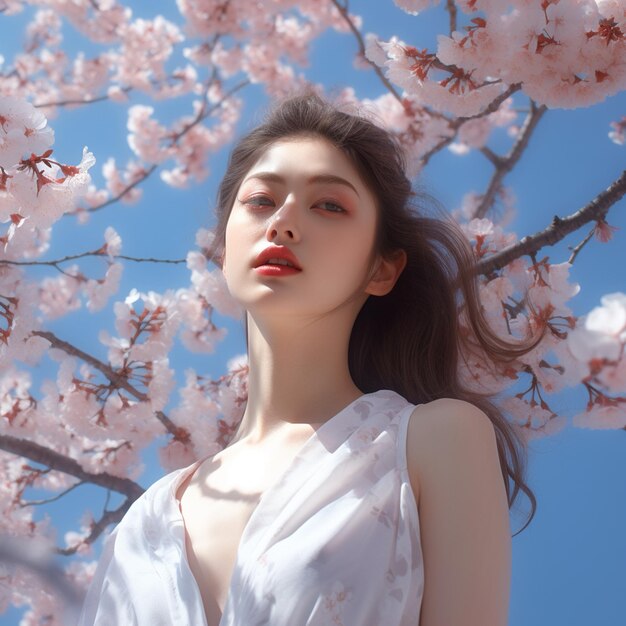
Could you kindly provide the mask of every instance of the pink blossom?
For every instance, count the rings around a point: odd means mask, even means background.
[[[53,47],[57,46],[61,43],[62,39],[60,31],[61,29],[61,21],[59,15],[50,9],[39,9],[36,12],[32,21],[27,25],[26,32],[29,42],[29,48],[35,48],[41,46]]]
[[[194,448],[191,444],[185,444],[178,440],[170,440],[166,445],[158,450],[159,462],[166,473],[185,467],[189,466],[197,460]]]
[[[18,164],[24,154],[40,154],[46,151],[54,142],[54,131],[47,126],[47,120],[41,112],[23,99],[9,96],[10,97],[0,97],[0,166],[8,169]]]
[[[125,91],[121,89],[119,85],[111,85],[107,90],[107,95],[112,101],[120,103],[128,101],[128,97]]]
[[[214,230],[210,229],[200,228],[196,231],[195,238],[195,244],[203,251],[208,250],[213,243],[214,242],[215,234]]]
[[[391,94],[387,93],[373,100],[365,99],[358,101],[352,89],[346,89],[342,94],[342,100],[352,111],[356,108],[362,112],[371,116],[376,122],[380,123],[395,134],[406,153],[409,160],[407,164],[407,175],[412,178],[416,176],[421,166],[420,159],[443,140],[451,136],[453,131],[446,119],[441,116],[433,116],[417,102],[416,98],[409,96],[403,100],[404,105],[400,104]]]
[[[606,429],[616,430],[626,428],[626,407],[622,404],[615,403],[606,405],[594,404],[591,409],[580,413],[574,416],[572,420],[573,427],[581,428]]]
[[[122,263],[111,263],[107,269],[104,279],[90,279],[81,287],[87,296],[87,307],[90,312],[94,312],[102,309],[106,304],[109,298],[118,291],[124,267]]]
[[[531,403],[516,397],[511,397],[503,400],[499,403],[502,408],[512,415],[520,433],[528,441],[556,434],[561,431],[568,425],[565,417],[557,416],[544,408],[539,404]]]
[[[122,247],[122,241],[120,236],[112,226],[108,226],[105,231],[104,235],[105,239],[106,254],[108,255],[109,260],[113,260],[115,256],[119,255],[121,251]]]
[[[196,292],[200,295],[221,314],[230,316],[236,318],[240,317],[242,313],[242,309],[240,305],[229,293],[222,271],[218,269],[211,271],[206,268],[207,261],[205,256],[195,251],[189,251],[187,255],[187,266],[191,271],[191,282]]]
[[[400,8],[410,15],[418,15],[422,11],[429,7],[429,5],[434,4],[438,4],[439,0],[394,0],[394,3]]]
[[[459,129],[457,137],[459,141],[450,145],[448,148],[457,154],[465,154],[469,148],[477,149],[485,146],[490,136],[492,129],[496,126],[504,126],[508,125],[517,118],[517,113],[512,110],[512,98],[507,98],[500,106],[497,111],[486,116],[470,119],[462,124]]]
[[[210,353],[214,351],[216,344],[226,336],[227,332],[225,328],[218,328],[211,320],[210,316],[212,308],[206,299],[193,290],[177,290],[177,308],[183,325],[183,329],[180,334],[180,338],[184,346],[193,353]]]
[[[387,60],[387,54],[385,48],[382,46],[380,41],[374,33],[367,33],[364,38],[365,42],[365,57],[371,62],[380,67],[384,66]]]
[[[21,215],[30,217],[30,226],[49,227],[65,213],[73,210],[81,196],[86,193],[91,180],[88,170],[92,167],[95,162],[93,155],[84,147],[81,161],[78,166],[59,165],[53,164],[49,168],[43,164],[35,165],[45,178],[45,184],[39,185],[39,176],[26,171],[10,179],[7,187],[9,192],[15,199],[19,206]]]
[[[149,163],[158,163],[169,157],[169,150],[161,144],[167,136],[167,129],[151,118],[154,111],[153,107],[138,105],[134,105],[128,109],[128,120],[127,127],[130,132],[128,136],[128,143],[132,151],[141,159]]]
[[[126,169],[121,172],[118,169],[114,158],[109,158],[104,164],[102,168],[102,174],[105,179],[107,189],[112,196],[116,197],[121,195],[121,201],[129,204],[137,202],[142,197],[142,189],[137,187],[129,188],[132,184],[140,179],[144,172],[143,168],[137,163],[132,161],[128,163]]]
[[[534,283],[530,288],[528,294],[529,298],[537,308],[543,309],[552,308],[555,315],[571,316],[571,310],[564,304],[580,291],[580,285],[576,283],[569,283],[568,281],[571,264],[567,262],[557,264],[548,264],[542,265],[537,269],[538,275]]]
[[[80,281],[76,278],[80,273],[78,265],[74,264],[72,266],[66,267],[63,274],[53,277],[46,277],[40,283],[39,304],[39,308],[44,315],[50,319],[54,319],[62,316],[71,311],[79,309],[81,305],[80,300],[78,296],[80,291]]]
[[[618,228],[610,225],[606,222],[607,221],[603,219],[597,222],[594,230],[594,234],[597,240],[603,243],[606,243],[612,239],[614,232],[618,230]]]
[[[587,362],[593,359],[606,359],[616,361],[623,350],[623,345],[626,341],[626,295],[620,293],[606,294],[601,299],[601,306],[594,308],[568,337],[569,348],[574,357],[580,361]]]
[[[151,379],[148,385],[148,390],[147,394],[151,408],[155,411],[165,410],[170,395],[176,386],[176,382],[174,374],[174,370],[169,367],[169,358],[160,358],[152,361]]]
[[[608,135],[611,140],[615,143],[619,145],[624,145],[626,142],[626,116],[623,116],[620,121],[614,121],[609,124],[613,130],[610,131]]]

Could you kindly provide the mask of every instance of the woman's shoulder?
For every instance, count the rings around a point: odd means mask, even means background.
[[[510,527],[508,499],[493,423],[483,411],[469,402],[445,398],[418,407],[412,412],[407,435],[407,461],[412,487],[419,492],[420,541],[426,558],[424,575],[427,582],[422,606],[429,607],[422,617],[428,624],[441,623],[435,615],[455,615],[449,623],[461,623],[463,610],[472,605],[474,614],[481,610],[494,616],[495,602],[504,613],[511,568]],[[459,599],[450,610],[450,597]],[[474,575],[478,566],[482,576]],[[482,598],[477,605],[473,598]],[[490,603],[482,604],[489,597]]]
[[[442,471],[450,471],[451,466],[458,467],[487,452],[492,455],[497,450],[495,442],[495,432],[490,418],[480,409],[470,402],[453,398],[441,398],[436,400],[415,406],[410,416],[407,431],[407,466],[414,492],[422,493],[425,480],[433,483],[442,478]]]

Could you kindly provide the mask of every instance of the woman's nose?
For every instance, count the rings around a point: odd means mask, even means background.
[[[273,241],[276,239],[294,241],[299,239],[299,231],[297,223],[297,207],[294,199],[287,199],[279,209],[272,216],[269,221],[266,234],[268,240]]]

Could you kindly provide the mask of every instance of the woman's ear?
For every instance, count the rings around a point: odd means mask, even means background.
[[[371,295],[382,296],[388,294],[393,288],[397,280],[406,266],[407,258],[405,250],[399,249],[388,259],[379,256],[379,264],[372,278],[366,287],[365,292]]]

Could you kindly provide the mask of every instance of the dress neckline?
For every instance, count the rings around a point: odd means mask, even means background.
[[[330,433],[331,425],[337,426],[342,417],[350,415],[357,404],[367,398],[371,399],[385,389],[373,392],[365,393],[357,397],[320,425],[303,443],[285,469],[274,483],[263,492],[243,529],[236,552],[234,565],[229,582],[224,609],[217,626],[225,626],[225,616],[229,613],[232,588],[236,576],[243,567],[240,563],[241,559],[242,547],[249,541],[251,532],[258,520],[271,498],[285,483],[285,478],[292,473],[297,465],[301,466],[304,458],[312,456],[316,443],[321,443],[321,437]],[[177,516],[185,529],[180,500],[176,495],[181,484],[196,471],[203,462],[215,456],[219,451],[203,457],[181,471],[173,482],[172,495],[176,505]],[[185,543],[186,528],[183,534],[182,552],[191,577],[193,578],[198,602],[203,607],[202,599],[199,587],[190,566]],[[203,626],[209,626],[203,609],[204,621]],[[333,447],[334,438],[329,436],[330,447]]]

